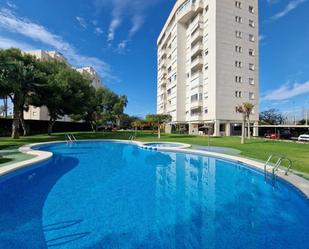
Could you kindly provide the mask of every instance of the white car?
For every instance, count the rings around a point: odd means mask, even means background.
[[[298,141],[308,141],[309,143],[309,134],[303,134],[298,137]]]

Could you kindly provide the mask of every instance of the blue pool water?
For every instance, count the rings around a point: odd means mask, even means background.
[[[180,248],[184,249],[197,248],[261,249],[266,248],[309,249],[309,201],[296,189],[281,181],[277,181],[275,186],[265,181],[263,174],[238,164],[214,158],[190,154],[144,150],[132,144],[115,143],[114,142],[81,142],[71,145],[61,143],[43,146],[40,149],[54,152],[53,158],[30,169],[20,171],[0,179],[0,249],[66,248],[70,249],[129,248]]]

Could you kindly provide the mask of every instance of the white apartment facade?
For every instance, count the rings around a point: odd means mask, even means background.
[[[251,116],[252,123],[258,123],[259,103],[259,73],[258,20],[258,0],[177,0],[157,41],[158,53],[157,114],[171,114],[173,124],[189,124],[189,133],[198,135],[200,126],[209,125],[213,127],[213,136],[225,135],[229,136],[235,127],[241,123],[242,115],[236,111],[236,106],[240,105],[245,102],[252,102],[256,106]],[[257,128],[252,132],[257,136]]]
[[[29,110],[25,112],[24,113],[24,119],[27,120],[48,120],[50,119],[48,111],[48,109],[44,106],[41,107],[29,106]],[[69,64],[66,58],[60,53],[56,51],[55,51],[33,50],[35,51],[27,51],[26,53],[30,54],[36,57],[37,59],[42,60],[55,59],[59,61],[63,62],[69,65]],[[90,67],[83,67],[81,68],[77,68],[76,70],[81,73],[86,75],[89,76],[92,81],[92,84],[96,89],[104,86],[100,76],[99,75],[95,70],[94,68]],[[64,116],[58,121],[71,121],[71,120],[68,116]]]
[[[85,74],[89,76],[92,81],[92,86],[97,89],[104,86],[103,85],[100,75],[96,72],[97,71],[93,68],[88,66],[88,67],[77,68],[76,70],[82,74]]]

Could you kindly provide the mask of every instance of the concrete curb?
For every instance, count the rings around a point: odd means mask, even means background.
[[[36,156],[36,157],[26,161],[20,162],[5,166],[0,168],[0,177],[7,174],[19,169],[50,159],[53,155],[53,153],[45,151],[36,150],[32,149],[32,147],[41,145],[45,145],[57,143],[66,143],[62,141],[56,141],[54,142],[49,142],[32,144],[23,146],[19,148],[20,152]],[[228,155],[220,153],[203,151],[195,150],[191,149],[187,149],[187,147],[182,148],[161,147],[157,147],[155,150],[165,152],[169,151],[171,152],[188,153],[198,155],[218,158],[223,159],[237,163],[241,163],[248,167],[254,168],[262,172],[264,171],[264,164],[253,160],[240,157],[232,155]],[[286,182],[291,184],[297,188],[309,198],[309,181],[296,175],[292,173],[285,175],[283,171],[279,169],[277,176]],[[117,142],[129,144],[134,144],[144,149],[146,144],[151,142],[145,142],[122,140],[106,139],[108,140],[101,139],[93,140],[78,140],[82,142],[96,141]]]

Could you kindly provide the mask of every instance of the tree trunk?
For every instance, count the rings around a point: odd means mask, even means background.
[[[28,136],[29,132],[26,125],[24,118],[24,114],[22,110],[20,112],[20,123],[22,127],[23,131],[23,136]]]
[[[16,102],[14,103],[13,101],[13,117],[12,128],[12,132],[11,137],[14,139],[19,139],[19,134],[20,118],[20,111],[19,106]]]
[[[3,96],[4,108],[4,117],[7,118],[8,116],[8,97],[7,96]]]
[[[249,117],[247,121],[248,131],[248,139],[251,139],[251,127]]]
[[[242,125],[242,131],[241,140],[241,144],[244,144],[245,142],[245,118],[243,118]]]
[[[158,139],[162,138],[161,137],[161,129],[159,128],[161,128],[159,123],[158,128]]]
[[[48,135],[51,135],[53,130],[53,127],[56,121],[55,119],[50,118],[48,125]]]

